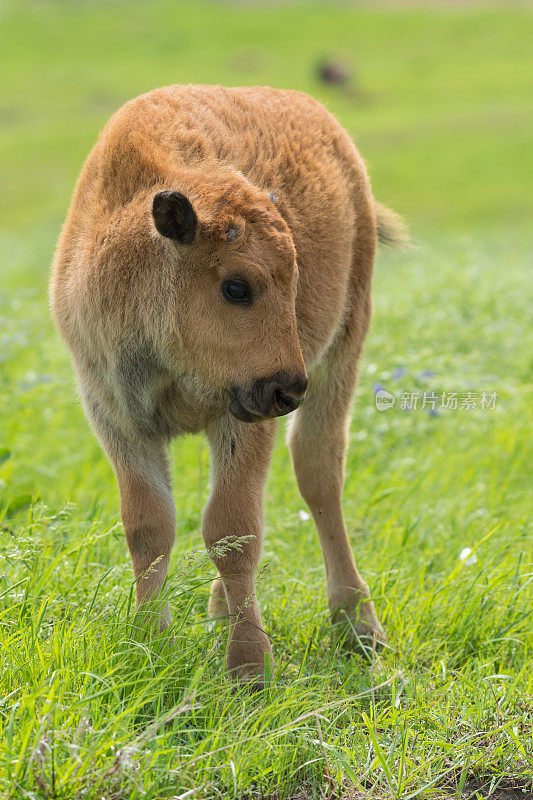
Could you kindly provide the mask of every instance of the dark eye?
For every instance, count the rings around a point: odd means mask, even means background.
[[[240,280],[228,280],[223,282],[222,287],[222,292],[225,299],[234,304],[251,304],[251,290],[249,285],[247,282]]]

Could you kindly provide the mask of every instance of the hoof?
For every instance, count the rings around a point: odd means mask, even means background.
[[[255,694],[261,692],[265,689],[265,683],[263,675],[235,675],[230,673],[230,675],[233,679],[233,684],[231,690],[231,694],[234,695],[240,693]]]
[[[386,645],[387,639],[382,627],[378,621],[373,626],[360,620],[354,624],[348,619],[342,626],[342,633],[339,631],[343,646],[352,651],[372,659],[374,653],[380,652]],[[335,624],[336,628],[341,627],[341,622]]]
[[[248,686],[252,692],[264,688],[265,684],[269,684],[273,673],[273,663],[272,650],[268,638],[264,632],[247,622],[241,622],[232,629],[228,645],[226,662],[228,673],[238,686]]]
[[[172,621],[168,604],[167,602],[163,606],[159,603],[150,600],[137,607],[134,620],[139,623],[136,627],[138,631],[151,636],[157,636],[164,633],[171,625]]]
[[[208,615],[212,622],[227,622],[229,614],[229,611],[224,587],[220,578],[216,578],[212,583],[210,596],[208,604]]]
[[[387,643],[387,637],[370,603],[365,603],[356,608],[347,609],[341,608],[332,613],[332,620],[337,640],[347,649],[371,659],[375,653],[381,651]]]

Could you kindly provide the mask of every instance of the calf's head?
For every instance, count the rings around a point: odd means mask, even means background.
[[[178,298],[177,312],[180,354],[190,372],[209,385],[225,391],[231,413],[240,420],[251,422],[289,413],[301,403],[307,387],[307,378],[298,337],[295,306],[297,277],[296,253],[289,229],[270,199],[256,190],[252,193],[240,187],[240,192],[230,190],[214,198],[198,193],[194,203],[180,191],[158,191],[153,198],[152,213],[155,229],[165,243],[167,261],[175,272]]]

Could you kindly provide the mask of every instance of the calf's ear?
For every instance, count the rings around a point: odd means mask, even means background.
[[[184,245],[191,244],[194,240],[198,224],[198,220],[195,210],[187,197],[178,191],[161,191],[154,196],[152,210],[155,225],[159,233],[163,236]]]

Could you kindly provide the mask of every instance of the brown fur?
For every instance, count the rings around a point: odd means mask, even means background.
[[[345,131],[321,105],[302,93],[265,88],[174,86],[153,91],[129,102],[112,117],[84,165],[58,245],[51,284],[51,304],[58,327],[70,347],[86,412],[115,468],[120,488],[122,517],[136,577],[138,604],[158,595],[165,577],[175,533],[175,517],[164,447],[173,436],[206,430],[212,454],[213,489],[203,517],[203,535],[220,575],[213,585],[210,614],[229,616],[228,668],[245,679],[261,675],[265,656],[271,652],[256,600],[254,577],[261,551],[263,493],[276,424],[269,418],[250,425],[229,414],[229,391],[275,374],[310,376],[305,403],[293,415],[289,441],[299,487],[315,519],[326,563],[329,605],[333,618],[351,618],[351,630],[384,638],[366,587],[355,567],[341,508],[347,418],[356,377],[356,367],[371,315],[371,278],[378,233],[388,241],[396,239],[397,219],[375,204],[363,162]],[[165,189],[180,192],[191,201],[199,224],[193,243],[184,245],[158,233],[151,211],[154,196]],[[248,308],[235,307],[222,297],[221,281],[237,277],[249,282],[255,298]],[[235,547],[219,548],[229,538],[240,540]],[[169,622],[168,608],[162,609],[161,623]]]

